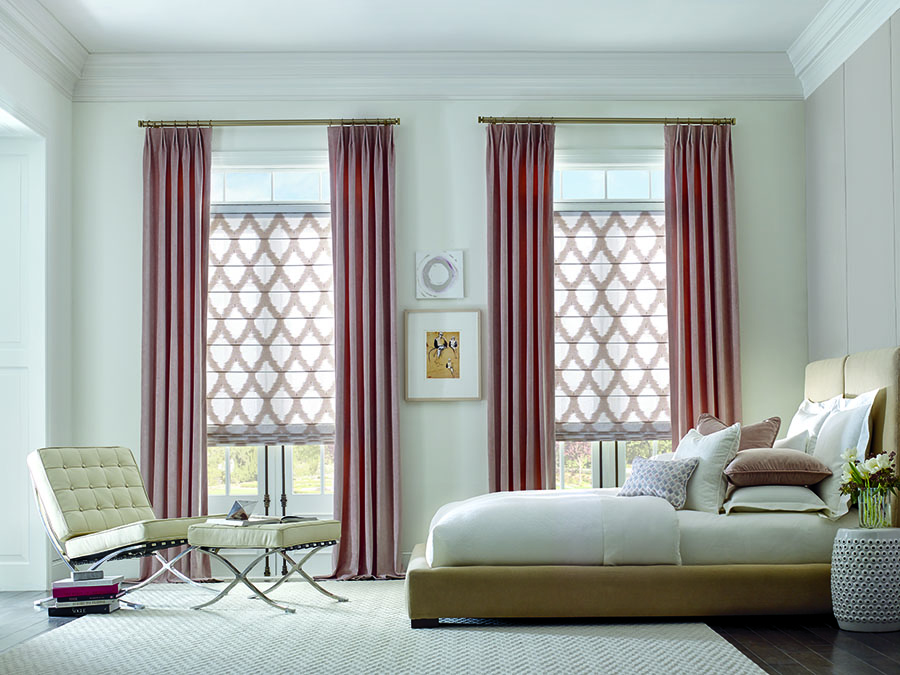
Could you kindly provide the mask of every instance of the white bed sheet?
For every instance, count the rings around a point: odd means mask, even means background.
[[[857,509],[852,509],[848,514],[835,521],[820,517],[817,513],[795,513],[781,512],[717,514],[685,510],[677,512],[680,530],[680,549],[683,565],[736,564],[781,564],[830,563],[835,534],[839,528],[857,527]]]

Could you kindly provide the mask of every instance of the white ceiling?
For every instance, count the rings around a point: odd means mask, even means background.
[[[827,0],[454,0],[442,2],[413,0],[40,0],[41,4],[91,53],[147,52],[464,51],[482,51],[785,52]]]

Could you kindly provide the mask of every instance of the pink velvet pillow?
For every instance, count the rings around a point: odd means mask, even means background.
[[[781,422],[780,417],[772,417],[755,424],[741,426],[741,436],[738,451],[742,451],[751,448],[771,448],[777,436]],[[708,435],[729,427],[710,413],[702,413],[698,418],[696,426],[697,431],[703,435]]]
[[[762,485],[783,485],[804,486],[813,485],[832,475],[832,471],[824,463],[800,450],[768,448],[750,448],[739,453],[726,468],[724,473],[732,484],[739,487]]]

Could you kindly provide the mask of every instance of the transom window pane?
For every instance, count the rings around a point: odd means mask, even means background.
[[[258,172],[242,171],[240,172],[226,172],[225,177],[224,200],[228,202],[267,202],[272,200],[272,172]]]
[[[664,183],[664,171],[661,169],[657,170],[653,170],[650,172],[651,182],[651,200],[658,200],[662,201],[664,198],[664,192],[665,188]]]
[[[312,202],[323,201],[321,186],[322,172],[311,170],[292,170],[290,171],[274,171],[273,176],[273,197],[275,201],[305,201]]]
[[[630,169],[624,170],[619,169],[607,171],[607,189],[606,198],[623,200],[636,199],[647,200],[650,196],[650,173],[647,169],[635,170]]]
[[[606,195],[605,180],[605,172],[601,170],[564,170],[560,172],[561,186],[561,200],[583,200],[604,199]]]

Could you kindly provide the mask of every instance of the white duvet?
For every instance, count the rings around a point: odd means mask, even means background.
[[[439,509],[432,521],[426,546],[426,558],[431,567],[477,565],[631,565],[680,564],[678,520],[674,509],[666,500],[655,497],[614,497],[608,490],[538,491],[492,493],[445,505]]]

